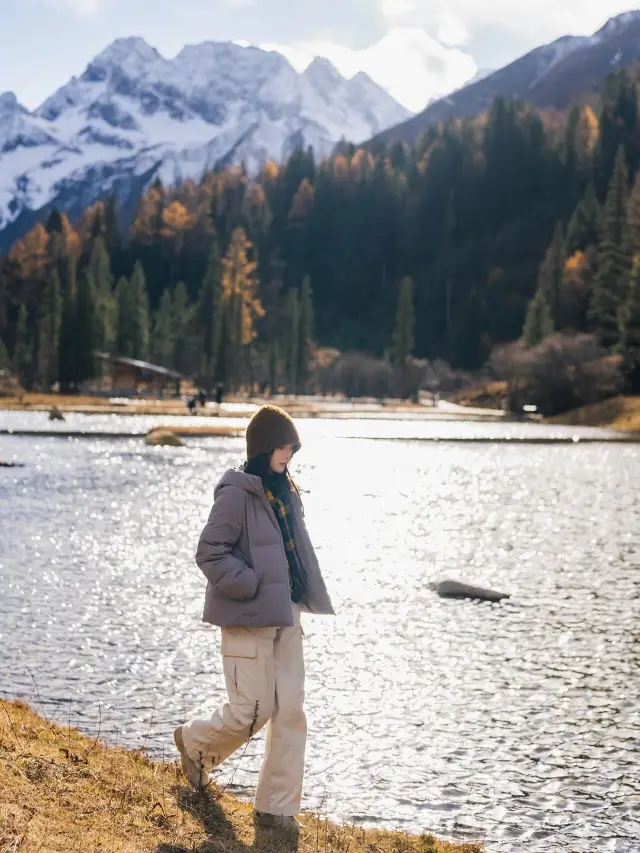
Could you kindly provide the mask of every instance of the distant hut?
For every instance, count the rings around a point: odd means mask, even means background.
[[[110,393],[114,396],[152,395],[162,398],[167,392],[172,393],[176,396],[181,396],[183,382],[191,381],[186,376],[176,371],[144,361],[127,357],[115,356],[105,353],[96,353],[96,357],[104,363],[110,379]]]

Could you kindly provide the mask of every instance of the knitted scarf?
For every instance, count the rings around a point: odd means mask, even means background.
[[[299,556],[295,541],[293,518],[293,509],[291,499],[291,492],[288,485],[276,495],[267,484],[264,484],[265,494],[273,509],[281,531],[288,565],[291,598],[294,603],[300,603],[307,589],[307,574]]]

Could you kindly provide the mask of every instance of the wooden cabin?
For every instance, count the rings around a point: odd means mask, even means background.
[[[115,356],[105,353],[96,353],[97,358],[103,362],[110,380],[110,393],[114,396],[154,396],[162,398],[166,395],[180,397],[182,392],[182,383],[188,381],[188,377],[176,371],[144,361],[127,357]]]

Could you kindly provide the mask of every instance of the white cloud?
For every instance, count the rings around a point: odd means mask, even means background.
[[[499,27],[502,33],[506,30],[520,37],[525,36],[530,39],[532,47],[565,35],[583,35],[590,34],[603,25],[607,19],[638,6],[637,0],[631,4],[626,0],[556,0],[519,0],[516,6],[511,0],[434,0],[414,0],[413,23],[437,34],[440,20],[447,19],[456,20],[471,33],[481,26],[485,31],[492,27]],[[382,9],[389,0],[379,0]]]
[[[409,109],[419,111],[424,108],[431,98],[446,94],[461,86],[477,72],[476,64],[471,56],[458,49],[446,47],[428,35],[426,31],[413,27],[395,27],[373,45],[361,50],[353,49],[327,41],[297,43],[292,45],[262,44],[263,49],[276,50],[286,56],[294,67],[303,71],[315,56],[326,57],[345,76],[350,78],[360,71],[364,71],[395,98]]]
[[[385,17],[400,17],[412,12],[416,9],[416,4],[415,0],[382,0],[382,12]]]
[[[449,13],[444,13],[438,17],[436,36],[438,41],[447,46],[453,47],[463,45],[469,41],[470,35],[464,23],[457,17]]]

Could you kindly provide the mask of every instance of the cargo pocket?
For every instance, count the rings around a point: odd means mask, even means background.
[[[259,645],[257,636],[251,631],[244,629],[226,629],[222,631],[221,648],[226,686],[233,717],[241,727],[245,736],[257,730],[258,713],[264,702],[264,672],[264,657],[258,654]]]

